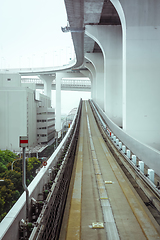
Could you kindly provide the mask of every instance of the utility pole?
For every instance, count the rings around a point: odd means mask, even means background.
[[[22,168],[23,173],[22,174],[22,184],[24,189],[26,193],[26,221],[30,220],[29,219],[29,193],[26,183],[26,157],[25,148],[28,147],[28,137],[26,136],[21,136],[20,139],[20,147],[22,147],[23,153]]]

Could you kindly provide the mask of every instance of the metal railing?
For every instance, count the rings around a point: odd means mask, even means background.
[[[91,87],[91,81],[89,80],[81,80],[77,79],[79,80],[75,79],[76,80],[70,79],[62,79],[61,84],[62,87],[69,87],[74,88],[72,87],[85,88],[83,87],[90,89]],[[23,83],[34,83],[38,85],[38,84],[42,85],[45,83],[41,80],[36,78],[22,78],[21,81]],[[53,80],[52,83],[52,85],[56,85],[56,80]]]
[[[22,78],[21,81],[23,83],[31,83],[40,84],[44,84],[42,80],[35,78]]]
[[[133,138],[125,132],[112,121],[99,106],[95,102],[91,101],[97,109],[99,113],[105,121],[107,124],[109,128],[114,134],[118,138],[119,138],[122,143],[129,149],[140,159],[145,162],[145,163],[148,167],[153,169],[158,176],[160,176],[160,151],[156,150],[149,146],[144,144],[141,142]]]
[[[131,175],[135,181],[146,195],[152,204],[156,207],[159,212],[160,210],[160,195],[159,180],[157,183],[157,179],[153,180],[152,180],[148,174],[145,174],[144,169],[143,171],[140,167],[140,159],[136,159],[135,157],[136,155],[129,149],[126,150],[126,146],[121,144],[123,143],[119,141],[120,139],[116,136],[115,136],[111,130],[112,129],[109,129],[107,124],[100,113],[99,114],[98,108],[96,108],[92,101],[90,101],[92,109],[98,124],[101,131],[102,136],[105,141],[111,152],[115,158],[116,160],[120,162],[120,166],[124,165],[127,170]],[[124,150],[123,146],[125,146]],[[158,175],[157,178],[159,179]]]

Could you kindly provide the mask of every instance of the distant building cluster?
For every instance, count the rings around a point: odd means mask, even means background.
[[[46,143],[55,137],[55,110],[51,106],[51,99],[44,95],[36,92],[36,87],[34,83],[21,83],[21,78],[19,74],[0,74],[0,131],[0,149],[8,149],[13,151],[19,151],[19,136],[27,136],[29,143],[29,147],[34,147],[42,143]]]

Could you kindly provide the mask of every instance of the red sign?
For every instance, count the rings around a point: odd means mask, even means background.
[[[24,143],[28,143],[28,140],[20,140],[20,144]]]
[[[28,147],[28,137],[26,136],[20,136],[20,147]]]
[[[43,166],[46,166],[47,164],[47,162],[45,160],[43,163]]]

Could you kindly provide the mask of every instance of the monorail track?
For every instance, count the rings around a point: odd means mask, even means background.
[[[68,142],[62,152],[62,154],[57,160],[51,174],[51,181],[45,187],[43,194],[43,205],[40,200],[32,203],[32,232],[28,235],[28,225],[24,225],[21,232],[23,237],[19,239],[39,240],[49,240],[53,239],[58,240],[71,240],[90,239],[97,240],[141,239],[160,239],[160,214],[158,210],[160,206],[159,195],[159,191],[154,184],[150,182],[148,178],[142,174],[137,167],[133,165],[114,143],[112,139],[107,133],[105,124],[97,112],[95,107],[87,101],[83,101],[82,105],[79,109],[79,113],[81,112],[81,120],[80,114],[77,114],[77,121],[73,129],[73,134],[68,140]]]
[[[107,127],[105,123],[104,122],[102,123],[103,120],[99,118],[97,114],[96,113],[96,108],[92,106],[92,110],[102,136],[107,145],[117,162],[123,170],[132,184],[133,185],[134,185],[136,190],[140,196],[146,200],[150,204],[154,205],[158,212],[160,213],[160,189],[158,185],[151,182],[151,181],[146,174],[142,173],[139,168],[139,165],[136,164],[136,165],[132,163],[131,158],[128,158],[126,154],[123,153],[122,149],[120,149],[118,145],[113,141],[111,137],[107,132]],[[159,183],[160,179],[160,177],[156,175],[155,179],[155,183]],[[160,225],[160,214],[158,221]],[[146,172],[147,174],[147,166],[145,166],[146,168]]]
[[[152,184],[148,181],[148,185],[144,185],[143,178],[133,166],[128,165],[126,157],[121,155],[118,150],[108,138],[106,131],[99,124],[98,128],[96,121],[99,122],[95,112],[93,116],[93,113],[88,102],[83,102],[80,130],[74,168],[65,211],[59,240],[67,239],[68,240],[91,239],[95,240],[100,239],[130,239],[128,240],[137,239],[160,239],[160,227],[142,200],[154,203],[158,209],[159,203],[158,195],[159,191],[158,189],[153,192]],[[123,167],[127,175],[125,175],[122,170]],[[129,176],[130,181],[125,176]],[[142,196],[142,199],[140,197],[137,192]],[[144,194],[141,190],[141,187],[144,191]],[[130,184],[133,183],[134,187]],[[157,210],[157,215],[159,214]]]

